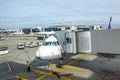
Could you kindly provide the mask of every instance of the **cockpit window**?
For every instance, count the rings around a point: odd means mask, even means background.
[[[55,46],[59,45],[59,42],[57,41],[55,42],[45,42],[41,45],[46,46]]]
[[[51,43],[53,44],[51,45],[56,46],[56,43],[54,42]]]
[[[60,45],[58,41],[56,42],[59,46]]]
[[[48,46],[52,45],[51,44],[51,42],[45,42],[41,45]]]

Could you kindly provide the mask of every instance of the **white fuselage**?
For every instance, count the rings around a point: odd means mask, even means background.
[[[36,53],[37,58],[41,59],[46,60],[58,59],[62,57],[62,53],[61,55],[62,51],[62,49],[59,43],[58,44],[58,40],[53,36],[51,36],[47,38],[39,48]]]

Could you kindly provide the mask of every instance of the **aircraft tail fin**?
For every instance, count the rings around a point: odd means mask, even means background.
[[[111,29],[112,27],[112,17],[110,17],[109,26],[108,24],[108,29]]]

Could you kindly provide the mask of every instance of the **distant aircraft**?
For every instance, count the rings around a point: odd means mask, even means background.
[[[108,29],[111,29],[112,27],[112,17],[110,17],[109,26],[108,24]]]
[[[50,61],[54,59],[59,59],[60,60],[60,64],[59,62],[58,67],[61,67],[62,65],[62,64],[61,60],[63,56],[62,55],[62,48],[57,39],[54,35],[52,35],[50,36],[44,40],[44,41],[37,51],[36,53],[36,57],[42,60],[49,60]]]
[[[22,32],[15,32],[13,33],[9,34],[11,35],[24,35],[24,33]]]
[[[36,34],[48,35],[52,35],[56,33],[53,31],[49,32],[36,32]]]

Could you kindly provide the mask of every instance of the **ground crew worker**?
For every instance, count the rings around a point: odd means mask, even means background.
[[[60,57],[59,62],[57,65],[58,68],[63,68],[63,58],[61,58]]]
[[[30,64],[28,60],[27,63],[27,71],[30,72],[31,71],[30,66]]]

